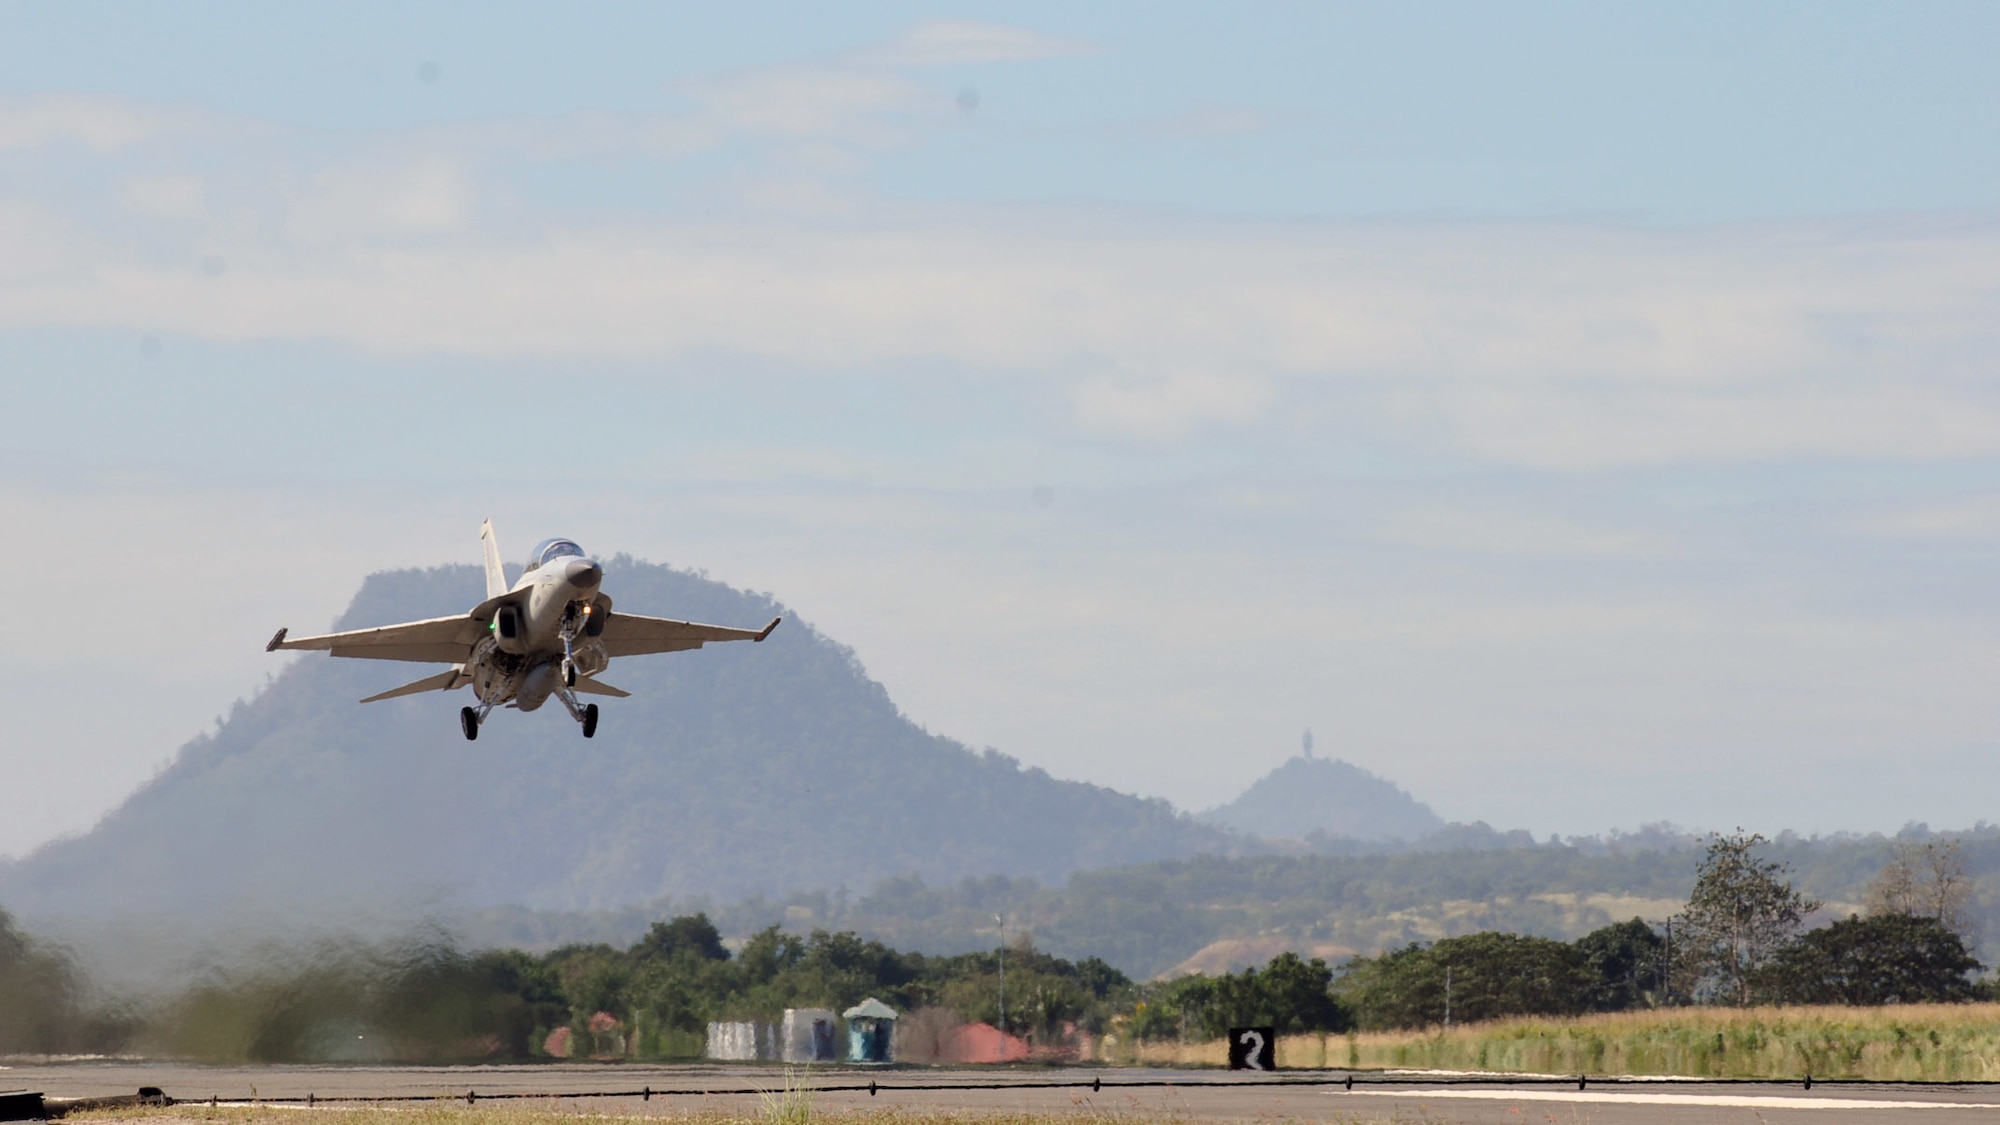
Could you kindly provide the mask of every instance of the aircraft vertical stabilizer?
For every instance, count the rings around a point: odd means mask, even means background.
[[[483,550],[487,595],[489,599],[508,592],[508,587],[494,531],[490,519],[482,521],[481,537]]]

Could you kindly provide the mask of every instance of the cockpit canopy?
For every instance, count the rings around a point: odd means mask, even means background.
[[[573,541],[561,538],[547,539],[536,545],[529,557],[524,572],[532,572],[541,566],[558,558],[567,557],[587,557],[581,547]]]

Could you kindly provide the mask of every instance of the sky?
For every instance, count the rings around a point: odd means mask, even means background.
[[[2000,7],[1985,3],[572,5],[0,3],[0,520],[14,546],[0,678],[0,856],[87,828],[292,659],[262,652],[271,631],[328,626],[371,571],[477,561],[479,520],[492,517],[509,558],[551,534],[771,593],[856,654],[915,722],[1050,771],[1203,809],[1230,799],[1314,734],[1316,748],[1399,782],[1447,818],[1570,835],[1656,823],[1771,832],[1963,827],[2000,813],[2000,380]]]

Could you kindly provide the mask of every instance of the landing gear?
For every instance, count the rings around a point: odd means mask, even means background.
[[[562,674],[565,688],[574,688],[576,684],[577,670],[575,661],[566,655],[562,663]]]
[[[461,727],[465,737],[469,741],[477,740],[480,724],[480,714],[473,708],[468,706],[460,710]]]
[[[569,711],[573,718],[581,724],[584,738],[593,738],[598,725],[599,709],[595,703],[579,706],[575,693],[567,688],[555,690],[554,695]]]

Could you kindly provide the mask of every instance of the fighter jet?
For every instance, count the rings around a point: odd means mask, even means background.
[[[461,728],[466,739],[475,740],[486,717],[498,705],[534,712],[553,694],[582,726],[583,737],[593,738],[599,722],[598,704],[581,705],[577,697],[586,694],[624,698],[631,694],[596,679],[613,657],[698,649],[708,642],[766,639],[782,620],[776,617],[761,629],[741,629],[613,612],[612,600],[600,590],[604,570],[571,539],[549,538],[535,547],[519,580],[508,587],[490,519],[481,525],[488,598],[463,615],[294,639],[281,627],[268,644],[266,650],[324,650],[336,656],[452,664],[448,671],[363,699],[363,703],[471,685],[479,705],[460,709]]]

